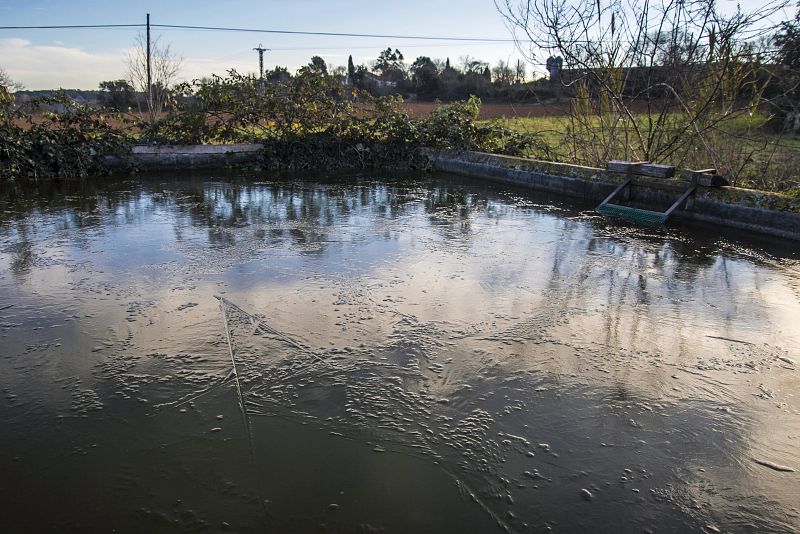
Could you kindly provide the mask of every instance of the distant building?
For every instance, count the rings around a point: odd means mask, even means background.
[[[549,78],[551,82],[559,81],[561,77],[561,73],[563,64],[563,59],[560,57],[554,57],[552,56],[547,59],[546,64],[546,68],[549,74]]]

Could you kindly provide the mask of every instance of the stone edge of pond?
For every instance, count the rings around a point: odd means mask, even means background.
[[[609,172],[604,169],[468,151],[423,149],[424,154],[430,159],[434,170],[517,185],[540,191],[554,193],[599,203],[604,199],[621,183],[628,179],[625,175]],[[691,208],[672,213],[675,219],[700,221],[800,241],[800,199],[780,194],[733,187],[714,188],[699,186]],[[636,176],[636,183],[647,187],[636,187],[634,196],[638,207],[664,210],[690,185],[682,179],[661,179]]]
[[[115,156],[106,156],[102,158],[102,164],[111,170],[126,169],[132,164],[137,170],[148,172],[152,171],[175,170],[186,168],[196,169],[201,168],[219,168],[248,163],[255,161],[263,149],[263,144],[217,144],[215,145],[137,145],[132,147],[131,152],[126,159]]]
[[[420,152],[429,159],[433,169],[472,177],[517,185],[535,190],[559,194],[591,202],[600,202],[627,178],[623,175],[609,172],[604,169],[477,152],[423,148]],[[690,209],[677,211],[672,215],[675,219],[700,221],[800,241],[800,200],[782,194],[732,187],[717,188],[699,187]],[[255,161],[263,147],[259,144],[219,144],[221,145],[151,146],[143,145],[134,147],[129,158],[138,170],[146,171],[230,167]],[[688,187],[688,183],[680,179],[665,179],[636,177],[636,183],[648,187],[636,187],[635,194],[638,207],[661,209],[669,205]],[[120,158],[106,157],[104,163],[111,168],[125,165]]]

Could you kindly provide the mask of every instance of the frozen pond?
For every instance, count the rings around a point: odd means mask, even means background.
[[[0,499],[5,532],[542,532],[795,532],[800,530],[800,258],[795,244],[753,240],[703,227],[641,230],[609,222],[583,207],[518,189],[447,176],[381,174],[332,177],[160,177],[0,187]]]

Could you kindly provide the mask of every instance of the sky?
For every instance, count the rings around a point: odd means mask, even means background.
[[[279,30],[510,39],[511,34],[492,0],[407,0],[403,2],[380,0],[157,0],[0,0],[0,26],[91,24],[143,24],[147,13],[151,13],[151,23],[274,29]],[[312,55],[319,55],[332,65],[345,65],[351,53],[356,64],[367,64],[388,46],[400,49],[408,62],[421,55],[443,59],[449,57],[455,65],[466,55],[494,63],[500,60],[514,62],[521,58],[513,43],[450,43],[396,39],[286,35],[167,29],[157,28],[152,32],[183,58],[180,79],[191,79],[234,68],[242,72],[258,72],[258,54],[252,49],[260,44],[271,50],[265,54],[265,70],[280,64],[292,71],[307,63]],[[100,81],[123,78],[126,72],[125,59],[140,29],[120,29],[40,30],[0,30],[0,67],[27,89],[75,88],[96,89]],[[743,8],[760,4],[762,0],[740,0]]]

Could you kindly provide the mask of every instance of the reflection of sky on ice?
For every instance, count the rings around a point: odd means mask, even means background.
[[[363,522],[394,529],[434,528],[436,503],[414,523],[369,491],[369,483],[396,481],[398,495],[414,496],[400,470],[416,473],[439,491],[441,508],[470,521],[452,529],[486,529],[483,519],[520,531],[524,525],[570,530],[607,525],[607,531],[704,528],[786,531],[798,526],[796,473],[782,473],[753,462],[753,458],[800,467],[796,356],[800,343],[797,258],[775,248],[759,248],[731,238],[711,240],[701,231],[644,231],[618,226],[537,195],[450,178],[416,178],[403,183],[363,177],[353,182],[220,182],[186,178],[17,187],[0,195],[0,302],[2,344],[0,421],[15,432],[0,447],[7,458],[22,457],[11,478],[32,462],[49,463],[56,494],[82,466],[94,473],[113,461],[115,448],[132,441],[129,461],[98,476],[97,487],[123,475],[140,482],[153,470],[184,465],[180,483],[159,485],[145,521],[187,518],[167,506],[177,491],[213,521],[225,516],[208,503],[219,496],[213,488],[186,490],[197,481],[228,475],[249,497],[226,494],[229,506],[240,510],[242,524],[259,524],[263,517],[246,492],[269,493],[285,512],[271,513],[272,526],[303,530],[316,523],[299,520],[332,497],[310,491],[309,481],[293,480],[289,494],[278,498],[280,483],[265,472],[329,470],[315,484],[332,492],[343,484],[341,529]],[[231,455],[248,453],[229,375],[231,360],[216,294],[242,308],[227,315],[246,400],[250,401],[256,470],[269,481],[254,485]],[[219,457],[219,471],[199,465],[205,450],[216,446],[208,428],[218,426],[239,445]],[[47,443],[66,445],[91,440],[104,450],[78,462],[60,457]],[[135,483],[118,489],[125,502],[144,503]],[[128,508],[110,502],[102,518],[110,526]],[[167,444],[155,464],[145,466],[146,451],[158,443]],[[58,518],[85,513],[86,500],[71,509],[54,506]],[[326,467],[322,446],[338,451],[337,468]],[[266,437],[279,430],[289,443],[279,447]],[[33,491],[18,491],[15,502],[25,506]],[[358,475],[345,461],[373,466]],[[579,498],[584,487],[596,496],[590,502]],[[362,498],[361,513],[346,509]],[[36,454],[20,455],[33,442]],[[252,330],[262,320],[270,331]],[[87,495],[110,500],[89,488]]]

